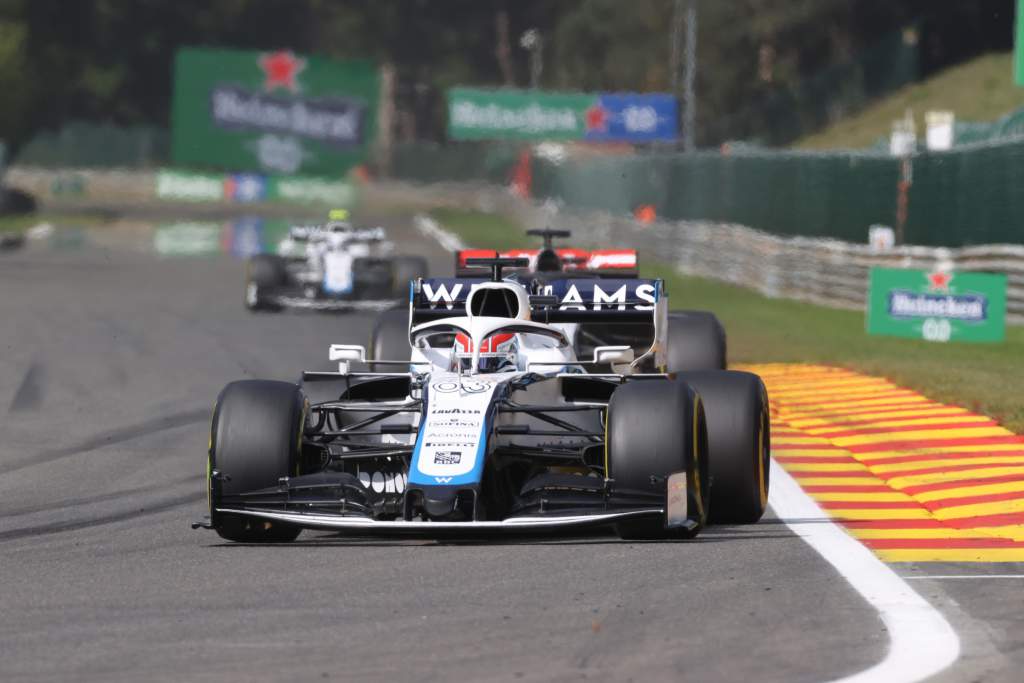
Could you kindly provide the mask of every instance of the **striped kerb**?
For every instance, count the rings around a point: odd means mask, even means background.
[[[765,364],[741,368],[761,375],[768,389],[772,412],[772,455],[828,513],[887,562],[1019,562],[1024,561],[1024,437],[1013,434],[989,418],[955,406],[941,404],[883,379],[832,367],[792,364]]]

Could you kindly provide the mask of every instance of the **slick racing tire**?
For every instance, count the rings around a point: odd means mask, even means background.
[[[409,342],[409,312],[407,308],[396,308],[380,312],[372,331],[368,353],[371,360],[400,360],[411,359],[411,348]]]
[[[426,259],[419,256],[396,256],[393,261],[393,289],[395,298],[405,300],[409,294],[409,284],[411,280],[415,280],[428,275],[428,267]]]
[[[624,539],[688,538],[696,535],[705,523],[708,506],[709,480],[706,457],[707,434],[703,409],[698,394],[683,382],[650,380],[630,382],[620,387],[613,393],[608,407],[606,451],[607,476],[613,480],[614,491],[624,495],[650,496],[660,506],[666,505],[667,477],[674,472],[687,471],[687,504],[688,516],[694,525],[691,529],[666,529],[663,517],[623,522],[616,524],[616,532]]]
[[[262,380],[244,380],[229,383],[218,397],[213,417],[207,473],[211,523],[221,537],[231,541],[255,543],[291,542],[300,534],[301,528],[279,522],[217,512],[225,498],[278,485],[280,478],[297,475],[302,436],[307,408],[306,399],[297,385],[285,382]]]
[[[251,310],[279,310],[280,307],[270,301],[269,296],[272,292],[286,284],[287,276],[285,261],[282,257],[275,254],[257,254],[249,259],[246,268],[245,306]]]
[[[358,299],[387,300],[392,297],[392,267],[389,260],[373,257],[360,257],[354,259],[352,264],[353,296]]]
[[[712,523],[730,523],[747,524],[757,522],[765,512],[769,491],[770,423],[767,393],[761,378],[751,373],[733,371],[684,372],[678,376],[699,393],[705,408],[708,433],[712,498],[709,517]]]
[[[671,373],[700,370],[724,370],[726,366],[726,337],[724,328],[716,316],[708,311],[675,311],[669,313],[667,336],[667,371]]]

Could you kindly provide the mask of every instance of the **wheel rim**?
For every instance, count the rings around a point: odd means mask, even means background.
[[[759,494],[760,502],[762,511],[767,506],[767,502],[769,487],[770,465],[770,448],[768,426],[768,417],[766,412],[763,408],[761,414],[759,421],[757,458]]]

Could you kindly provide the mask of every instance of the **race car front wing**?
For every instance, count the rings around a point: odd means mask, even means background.
[[[422,534],[429,535],[441,533],[492,533],[541,531],[572,527],[600,526],[631,519],[664,516],[665,510],[659,507],[613,512],[554,515],[526,515],[507,518],[499,521],[382,521],[363,516],[345,516],[307,512],[226,508],[218,508],[216,513],[242,515],[291,524],[305,528],[327,530]]]

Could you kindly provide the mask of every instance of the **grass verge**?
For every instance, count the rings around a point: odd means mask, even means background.
[[[728,332],[730,363],[779,362],[827,363],[885,377],[942,402],[953,403],[992,416],[1017,433],[1024,432],[1024,327],[1007,327],[1007,340],[1002,344],[940,344],[908,339],[868,336],[864,329],[864,313],[834,309],[789,300],[768,298],[745,288],[676,273],[668,264],[642,262],[643,276],[664,278],[672,307],[711,309],[721,318]],[[533,244],[519,225],[503,216],[445,208],[430,213],[446,229],[457,234],[472,247],[503,249]]]
[[[946,69],[924,81],[906,86],[855,114],[844,118],[828,128],[799,140],[794,147],[806,149],[857,148],[869,146],[890,133],[893,120],[902,119],[907,109],[913,110],[919,136],[924,134],[924,113],[929,110],[952,110],[961,121],[992,121],[1024,105],[1024,90],[1013,85],[1013,53],[994,53],[981,56],[963,64]]]
[[[0,232],[19,233],[42,223],[48,223],[55,226],[72,226],[89,227],[101,225],[110,221],[110,216],[100,213],[80,213],[40,212],[24,214],[0,216]]]

